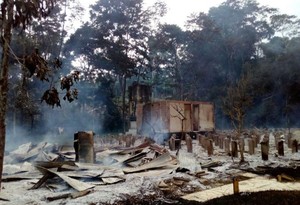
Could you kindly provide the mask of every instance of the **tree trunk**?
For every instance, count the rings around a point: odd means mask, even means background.
[[[3,51],[1,59],[2,60],[1,64],[0,83],[0,192],[1,190],[1,184],[3,168],[4,154],[5,146],[6,126],[5,122],[6,116],[7,103],[8,81],[9,57],[10,51],[11,33],[13,21],[13,11],[14,1],[12,0],[7,0],[3,2],[3,5],[7,5],[6,7],[2,8],[2,26],[3,24],[2,30],[3,34],[4,34],[2,38],[3,42]]]

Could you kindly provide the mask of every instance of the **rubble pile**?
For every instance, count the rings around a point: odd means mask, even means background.
[[[271,132],[257,130],[237,135],[231,131],[201,134],[192,137],[187,134],[183,139],[174,135],[162,145],[157,144],[149,138],[138,136],[128,135],[97,137],[87,142],[93,143],[94,163],[85,162],[80,154],[80,149],[76,148],[80,142],[80,135],[74,144],[65,145],[51,144],[46,142],[42,142],[38,144],[28,143],[20,146],[6,155],[3,173],[3,188],[0,194],[0,200],[9,204],[18,204],[22,198],[22,203],[45,204],[53,203],[76,204],[82,203],[86,204],[93,203],[113,204],[130,196],[154,200],[174,204],[181,198],[194,201],[205,201],[223,195],[233,194],[232,186],[233,178],[238,178],[241,191],[253,191],[257,183],[262,183],[257,186],[267,189],[277,183],[287,183],[282,185],[275,185],[281,189],[300,190],[299,182],[300,176],[300,156],[298,152],[298,141],[297,136],[287,135],[281,131]],[[245,189],[243,183],[250,183],[249,189]],[[270,178],[272,183],[267,183]],[[86,144],[81,147],[87,148]]]

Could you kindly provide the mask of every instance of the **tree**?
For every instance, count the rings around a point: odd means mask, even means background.
[[[237,130],[238,134],[240,134],[244,125],[244,120],[246,113],[253,101],[252,87],[250,74],[244,74],[238,81],[233,87],[233,85],[227,88],[227,92],[225,97],[223,99],[223,108],[224,114],[228,116],[231,120],[233,127]]]
[[[256,100],[256,109],[257,107],[256,116],[257,120],[261,119],[270,123],[274,126],[282,125],[285,120],[286,127],[289,127],[293,125],[298,126],[298,122],[297,118],[298,114],[298,107],[300,103],[300,85],[299,87],[300,76],[298,70],[300,63],[299,59],[300,37],[295,37],[290,39],[286,37],[274,37],[268,42],[261,44],[260,46],[263,56],[259,59],[257,68],[254,70],[253,74],[257,82],[253,83],[257,86],[259,92],[257,93],[261,100]],[[271,111],[270,106],[271,104],[273,108]],[[258,124],[263,124],[260,120]]]
[[[184,75],[182,67],[183,57],[184,59],[185,43],[185,32],[181,30],[181,28],[176,25],[171,25],[165,24],[159,26],[158,30],[155,36],[149,39],[151,61],[155,61],[155,65],[156,69],[152,73],[157,80],[153,86],[158,87],[158,85],[164,85],[164,90],[172,88],[175,93],[167,93],[174,97],[178,100],[184,99],[184,80],[183,82]]]
[[[223,97],[227,87],[234,87],[236,83],[244,72],[244,64],[258,58],[258,44],[274,35],[275,31],[270,22],[270,16],[277,13],[276,9],[266,7],[260,5],[254,0],[227,0],[219,6],[211,8],[208,13],[193,14],[187,22],[188,36],[188,41],[186,50],[188,58],[186,62],[186,66],[190,71],[189,75],[185,75],[190,82],[189,91],[194,99],[206,100],[215,102],[216,110],[216,115],[222,118],[216,122],[225,122],[223,116],[221,95]]]
[[[0,184],[2,179],[3,163],[5,146],[6,126],[5,122],[7,105],[8,81],[9,61],[11,50],[10,46],[12,37],[12,32],[13,28],[20,28],[25,29],[31,23],[33,19],[40,19],[50,14],[52,8],[56,4],[57,0],[41,0],[35,1],[31,0],[27,1],[15,0],[4,0],[1,4],[1,18],[0,27],[2,36],[1,37],[2,55],[1,60],[0,87]]]
[[[209,75],[201,78],[205,88],[205,84],[208,79],[212,79],[210,75],[219,75],[227,83],[235,82],[243,72],[242,68],[244,63],[250,60],[254,57],[257,49],[257,43],[260,43],[263,39],[267,39],[274,34],[274,29],[267,22],[269,16],[277,11],[276,9],[268,8],[260,5],[254,0],[227,0],[219,6],[211,8],[207,14],[203,13],[196,15],[194,15],[188,20],[188,28],[194,29],[190,33],[190,42],[187,49],[191,58],[190,64],[192,68],[200,70],[193,72],[202,75]]]
[[[147,42],[149,37],[152,33],[151,28],[151,21],[164,13],[165,9],[164,4],[156,4],[156,8],[143,9],[143,0],[102,0],[91,6],[91,23],[87,23],[75,32],[68,42],[68,51],[74,51],[76,57],[85,56],[91,65],[96,69],[100,70],[99,75],[104,72],[108,72],[113,75],[118,79],[122,96],[122,106],[123,130],[125,133],[126,107],[126,103],[125,99],[126,95],[127,80],[135,75],[140,77],[144,75],[144,69],[149,62],[148,55],[148,47]]]
[[[274,14],[276,15],[272,15],[270,19],[271,19],[271,24],[274,29],[284,37],[296,37],[299,35],[300,21],[297,17],[293,15],[281,14]]]

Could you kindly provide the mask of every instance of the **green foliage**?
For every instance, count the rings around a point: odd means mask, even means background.
[[[185,49],[186,37],[185,33],[178,26],[174,25],[161,25],[158,30],[155,36],[149,39],[150,53],[151,63],[153,68],[156,68],[152,70],[152,77],[155,82],[153,86],[156,91],[155,95],[164,97],[181,99],[183,98],[183,81],[184,69],[182,65],[183,60],[185,57]],[[170,89],[174,92],[165,92]]]
[[[300,102],[300,88],[299,84],[300,80],[300,75],[298,71],[300,64],[300,57],[299,53],[300,49],[300,41],[299,37],[288,39],[290,38],[286,38],[274,37],[268,43],[264,43],[261,47],[265,55],[259,62],[259,64],[255,73],[256,79],[256,83],[260,88],[260,97],[269,96],[268,98],[277,106],[280,111],[277,116],[279,122],[283,117],[295,119],[295,121],[289,121],[290,125],[296,125],[297,123],[295,116],[299,113],[297,112]]]
[[[300,41],[298,35],[299,21],[297,17],[279,13],[277,9],[261,6],[254,0],[227,0],[219,6],[210,9],[208,13],[194,14],[187,22],[187,31],[175,25],[159,24],[157,19],[166,12],[165,4],[158,3],[149,8],[144,8],[143,0],[102,0],[96,2],[91,8],[90,21],[81,26],[68,40],[64,48],[64,56],[61,55],[61,39],[66,36],[63,23],[65,18],[63,14],[64,4],[54,8],[53,13],[45,20],[38,19],[34,21],[29,31],[23,31],[23,40],[13,43],[12,47],[18,57],[33,51],[35,46],[39,46],[42,57],[48,62],[55,62],[55,57],[61,56],[80,63],[81,75],[85,88],[91,92],[80,93],[79,102],[88,106],[95,118],[101,119],[104,124],[104,132],[116,131],[127,118],[121,115],[127,113],[126,98],[126,88],[128,82],[145,80],[152,86],[155,98],[163,98],[182,100],[191,100],[214,101],[216,108],[217,116],[228,115],[239,131],[245,125],[262,126],[281,125],[288,116],[290,124],[295,122],[296,116],[300,100],[300,75],[298,71],[299,65]],[[22,26],[28,21],[15,20]],[[81,110],[86,110],[77,104],[73,106]],[[66,95],[66,99],[72,100],[71,95]],[[275,33],[283,37],[274,37]],[[52,79],[53,84],[60,83]],[[72,85],[67,81],[66,86]],[[56,74],[63,74],[59,70]],[[71,63],[67,62],[72,69]]]

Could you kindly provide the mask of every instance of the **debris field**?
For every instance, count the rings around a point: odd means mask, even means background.
[[[174,135],[162,144],[157,144],[148,137],[129,135],[122,135],[94,136],[90,140],[80,141],[80,136],[71,140],[71,144],[63,145],[46,142],[35,144],[31,142],[21,145],[16,149],[6,153],[2,181],[2,189],[0,193],[0,204],[119,204],[131,197],[153,200],[151,204],[175,204],[182,200],[202,203],[218,197],[243,193],[273,190],[284,191],[300,191],[300,155],[298,151],[298,130],[290,133],[280,130],[260,130],[256,129],[239,135],[231,131],[219,131],[191,136],[187,134],[182,139]]]

